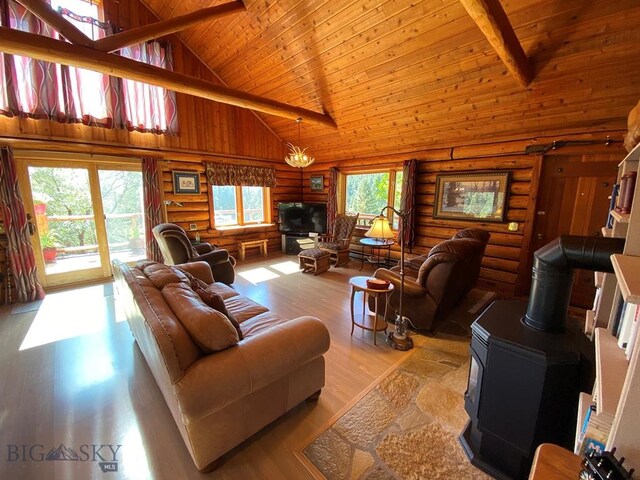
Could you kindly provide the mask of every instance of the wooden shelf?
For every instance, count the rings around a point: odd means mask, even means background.
[[[622,214],[613,210],[610,213],[617,222],[626,224],[629,223],[629,219],[630,215],[628,214]]]
[[[596,288],[598,288],[602,287],[604,279],[604,272],[600,272],[596,271],[595,273],[594,271],[594,284]]]
[[[584,421],[587,411],[593,402],[592,396],[582,391],[579,396],[579,404],[577,421],[576,428],[576,432],[574,449],[574,453],[578,455],[579,447],[578,440]]]
[[[640,304],[640,257],[620,254],[613,254],[611,257],[613,267],[623,299],[627,302],[636,304]]]
[[[603,237],[607,237],[608,238],[613,237],[613,230],[612,228],[602,227],[601,232]]]
[[[587,310],[586,313],[584,331],[587,336],[591,336],[593,328],[594,328],[595,317],[595,313],[597,313],[593,310]]]
[[[636,162],[640,160],[640,142],[639,144],[635,146],[629,154],[620,162],[619,167],[622,167],[625,163],[634,161]]]
[[[595,341],[596,361],[597,389],[596,393],[597,401],[597,413],[615,416],[624,383],[628,366],[624,350],[618,347],[616,338],[603,328],[597,328],[595,332]]]

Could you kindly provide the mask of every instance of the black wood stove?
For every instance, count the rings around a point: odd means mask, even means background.
[[[590,391],[593,383],[593,346],[579,328],[565,328],[574,268],[611,272],[610,254],[622,252],[624,239],[593,237],[562,236],[535,252],[530,301],[512,300],[496,301],[472,324],[471,365],[464,405],[470,419],[459,439],[472,464],[498,479],[527,479],[535,451],[540,443],[551,442],[573,450],[579,391]]]

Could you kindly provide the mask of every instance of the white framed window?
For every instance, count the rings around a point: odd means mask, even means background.
[[[212,227],[229,227],[262,224],[270,222],[269,208],[270,204],[269,197],[269,188],[254,186],[221,186],[211,185],[211,202],[213,213],[213,223]]]
[[[403,173],[402,168],[393,168],[362,172],[345,172],[344,191],[344,211],[351,213],[360,213],[360,219],[367,223],[381,212],[384,207],[391,206],[400,210]],[[394,229],[398,229],[398,217],[390,210],[386,210],[385,215]]]

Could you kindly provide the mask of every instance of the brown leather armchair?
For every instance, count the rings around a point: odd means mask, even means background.
[[[230,256],[227,250],[217,248],[206,242],[193,246],[185,231],[180,226],[170,223],[162,223],[151,229],[162,253],[165,265],[178,265],[198,261],[205,261],[210,265],[215,281],[231,285],[236,277],[234,268],[236,263],[234,257]]]
[[[403,306],[403,315],[409,318],[411,325],[419,330],[432,330],[435,322],[443,319],[466,294],[476,282],[479,272],[471,269],[480,264],[486,244],[479,240],[471,238],[456,238],[442,242],[433,247],[417,270],[413,268],[416,259],[412,259],[413,265],[409,268],[405,268],[405,276]],[[400,278],[400,266],[389,269],[381,268],[374,273],[375,278],[388,280],[396,287],[389,300],[390,307],[387,311],[387,320],[393,320],[399,304]],[[374,307],[369,299],[370,308]]]
[[[465,296],[475,285],[480,271],[482,259],[488,242],[490,238],[490,233],[484,230],[476,228],[469,228],[458,231],[451,239],[473,239],[482,242],[482,249],[478,251],[476,255],[468,258],[468,268],[469,274],[465,276],[466,281],[462,291]],[[416,277],[420,268],[431,253],[431,250],[429,253],[415,257],[404,262],[406,275]]]

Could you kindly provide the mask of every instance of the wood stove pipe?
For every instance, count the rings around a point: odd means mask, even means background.
[[[625,242],[625,238],[613,238],[563,235],[537,250],[534,254],[531,291],[524,323],[533,329],[549,332],[560,332],[564,330],[573,281],[573,268],[579,268],[594,271],[613,272],[610,256],[615,253],[622,253]]]

